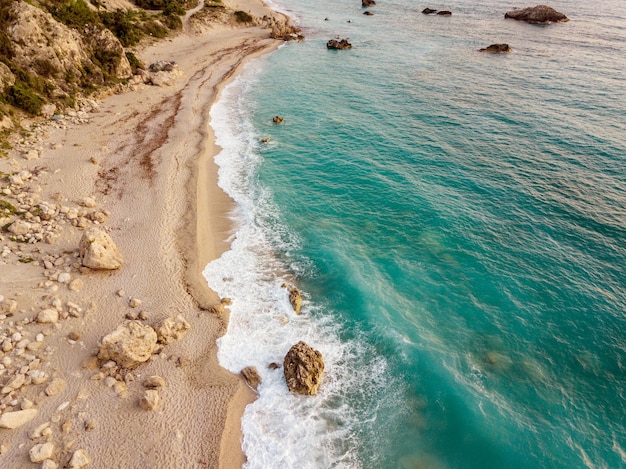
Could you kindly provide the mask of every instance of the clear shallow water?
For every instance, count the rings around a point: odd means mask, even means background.
[[[424,5],[407,1],[379,2],[367,18],[357,1],[307,3],[295,0],[281,4],[301,20],[307,39],[253,63],[229,86],[211,114],[219,145],[220,184],[239,204],[234,216],[240,225],[230,250],[204,272],[212,288],[234,300],[228,334],[219,341],[219,362],[234,372],[253,364],[264,376],[259,399],[245,410],[244,447],[250,468],[285,467],[439,468],[626,467],[626,277],[626,87],[624,80],[626,49],[626,5],[610,0],[599,9],[591,2],[551,2],[572,21],[543,28],[502,19],[504,12],[515,6],[489,1],[476,6],[467,1]],[[268,363],[281,361],[290,346],[302,339],[324,353],[327,370],[320,394],[310,399],[288,394],[281,371],[267,369]],[[292,314],[283,281],[296,281],[306,295],[302,316]],[[515,52],[506,56],[483,55],[475,50],[495,42],[508,42]],[[325,42],[333,36],[349,37],[355,48],[346,52],[326,51]],[[450,19],[419,14],[425,6],[454,11]],[[283,126],[270,123],[274,114],[286,117]]]

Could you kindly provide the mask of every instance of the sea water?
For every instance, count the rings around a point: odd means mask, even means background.
[[[490,0],[422,4],[409,0],[380,0],[366,17],[358,0],[320,1],[282,0],[279,6],[299,21],[307,38],[250,63],[210,111],[219,146],[220,185],[236,202],[232,248],[204,271],[211,288],[232,301],[228,333],[219,340],[219,362],[234,372],[254,365],[262,377],[258,399],[246,408],[242,421],[247,468],[626,468],[626,2],[554,1],[550,5],[569,16],[570,22],[539,27],[504,19],[504,13],[520,4]],[[301,397],[288,392],[281,368],[271,369],[301,339],[324,354],[326,369],[319,395]],[[301,316],[293,313],[284,282],[300,287],[305,297]],[[342,51],[326,50],[327,40],[347,36],[354,49]],[[476,51],[493,43],[509,43],[511,54],[493,55]],[[422,15],[426,7],[451,10],[452,17]],[[282,125],[272,124],[274,114],[285,118]]]

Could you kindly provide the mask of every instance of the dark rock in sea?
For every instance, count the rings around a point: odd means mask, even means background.
[[[257,390],[259,385],[261,384],[262,380],[255,366],[249,366],[241,370],[241,374],[249,386],[256,390]]]
[[[375,15],[373,13],[369,11],[365,11],[363,14],[367,16],[371,16]]]
[[[507,44],[493,44],[489,46],[488,47],[479,49],[480,52],[497,53],[507,53],[511,52],[511,47]]]
[[[376,5],[376,4],[375,0],[362,0],[362,7],[368,7]]]
[[[429,8],[424,8],[426,9],[422,10],[422,13],[427,15],[432,14],[438,13],[437,12],[437,10]]]
[[[538,5],[536,6],[510,11],[505,14],[505,18],[508,18],[533,24],[545,24],[570,21],[564,14],[563,14],[546,5]]]
[[[289,293],[289,301],[293,309],[296,314],[300,314],[302,305],[302,297],[301,293],[299,289],[284,282],[281,287],[286,289]]]
[[[273,123],[278,124],[279,124],[284,122],[284,118],[280,116],[276,115],[273,118]]]
[[[291,347],[284,359],[284,374],[288,388],[292,392],[304,395],[312,395],[316,394],[319,388],[324,370],[324,363],[322,353],[312,348],[304,342],[301,341]]]
[[[282,366],[281,365],[275,362],[273,362],[268,365],[268,368],[272,370],[278,369]]]
[[[332,39],[327,42],[327,48],[330,49],[334,49],[339,50],[348,49],[352,48],[352,44],[347,41],[349,40],[345,39],[338,40],[334,39]]]
[[[452,14],[452,12],[451,11],[443,10],[444,11],[439,11],[438,10],[437,15],[442,16],[451,16]]]

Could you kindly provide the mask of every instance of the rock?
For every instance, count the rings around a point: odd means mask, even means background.
[[[440,16],[451,16],[452,14],[452,12],[447,10],[441,10],[443,11],[438,11],[436,14]]]
[[[66,272],[63,272],[58,275],[57,282],[60,283],[66,284],[70,282],[71,278],[71,276],[70,274]]]
[[[41,469],[57,469],[58,467],[57,463],[54,461],[49,459],[42,462]]]
[[[143,302],[139,299],[135,298],[130,298],[129,301],[129,305],[131,308],[135,308],[141,305],[142,303]]]
[[[20,373],[12,378],[2,389],[0,392],[3,394],[8,394],[20,388],[25,384],[26,376]]]
[[[39,463],[51,458],[54,452],[55,447],[52,443],[48,442],[49,443],[38,444],[29,450],[29,454],[31,462],[35,463]]]
[[[94,197],[91,197],[87,196],[89,197],[84,197],[79,201],[79,205],[84,206],[82,207],[92,208],[96,207],[96,202]]]
[[[56,105],[52,103],[47,103],[49,104],[44,104],[41,109],[41,115],[45,118],[50,118],[55,114],[56,110]]]
[[[366,7],[375,6],[376,4],[375,0],[362,0],[362,7]]]
[[[15,77],[8,66],[0,61],[0,90],[4,89],[5,86],[10,86],[14,85],[15,81]]]
[[[268,366],[268,368],[272,370],[278,369],[282,366],[280,364],[275,362],[271,362]]]
[[[284,359],[283,365],[286,382],[290,391],[299,394],[308,395],[312,395],[316,394],[319,388],[324,369],[324,365],[322,353],[312,348],[304,342],[301,341],[290,348]]]
[[[262,383],[262,379],[257,370],[255,366],[249,366],[241,370],[241,374],[249,386],[256,390],[257,390],[259,385]]]
[[[50,428],[50,422],[45,422],[37,427],[29,433],[29,438],[34,440],[35,439],[41,438],[43,435],[43,431],[48,428]]]
[[[327,49],[341,50],[353,48],[350,42],[349,44],[348,39],[342,39],[340,40],[332,39],[327,42]]]
[[[84,285],[84,281],[80,278],[76,278],[70,282],[68,286],[69,290],[74,292],[78,292],[82,289]]]
[[[37,409],[28,409],[24,410],[10,412],[6,412],[0,416],[0,428],[12,429],[17,428],[27,423],[33,419],[38,413]]]
[[[130,368],[138,365],[148,360],[154,351],[157,345],[157,334],[154,329],[137,321],[127,321],[119,326],[117,329],[105,336],[99,349],[98,358],[102,360],[114,360],[120,367]]]
[[[289,285],[285,283],[281,286],[287,289],[289,293],[289,299],[290,303],[296,314],[300,314],[302,303],[302,298],[300,290],[295,287]]]
[[[66,384],[65,380],[58,378],[54,378],[48,385],[45,390],[45,394],[48,396],[54,396],[59,394],[65,390]]]
[[[369,11],[365,11],[363,14],[367,16],[371,16],[375,15],[373,13]]]
[[[271,138],[269,137],[265,137],[260,140],[261,143],[269,143],[271,140]]]
[[[278,115],[275,115],[273,118],[273,123],[278,124],[282,123],[284,122],[284,118]]]
[[[68,469],[82,469],[86,467],[90,462],[85,451],[83,449],[79,449],[73,453],[72,457],[69,463]]]
[[[8,231],[16,236],[28,234],[31,229],[32,225],[25,221],[21,220],[17,220],[8,227]]]
[[[508,44],[493,44],[489,46],[488,47],[479,49],[480,52],[497,53],[506,53],[511,52],[511,49]]]
[[[10,299],[5,299],[4,301],[0,302],[0,313],[5,315],[9,314],[13,314],[17,309],[18,303],[17,305],[17,301]]]
[[[433,14],[437,13],[437,10],[429,8],[425,8],[421,13],[426,14],[426,15]]]
[[[145,391],[139,402],[139,405],[142,409],[151,411],[156,409],[160,405],[161,399],[158,391],[150,389]]]
[[[37,317],[37,322],[43,324],[52,323],[56,323],[59,319],[59,314],[57,310],[49,308],[50,309],[45,309],[40,312]]]
[[[156,329],[156,331],[159,343],[166,345],[178,340],[190,329],[190,325],[181,314],[180,314],[175,317],[171,317],[164,320]]]
[[[123,259],[111,237],[103,230],[97,227],[91,227],[83,235],[79,244],[80,256],[82,260],[82,265],[94,269],[111,270],[118,269],[122,266]]]
[[[143,383],[144,387],[149,388],[157,388],[164,387],[165,385],[165,379],[160,376],[154,375],[146,379]]]
[[[514,10],[510,11],[505,14],[505,18],[508,18],[533,24],[546,24],[560,22],[566,22],[570,20],[563,14],[546,5],[536,5],[538,6]]]

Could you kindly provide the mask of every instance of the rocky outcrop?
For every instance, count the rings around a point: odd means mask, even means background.
[[[158,325],[156,329],[157,339],[159,343],[166,345],[174,342],[183,337],[190,328],[190,325],[181,314],[180,314],[175,317],[168,318]]]
[[[151,356],[157,346],[157,334],[152,327],[145,325],[138,321],[127,321],[103,338],[98,353],[98,358],[102,360],[112,360],[120,366],[124,368],[132,368],[148,360]]]
[[[505,18],[508,18],[533,24],[546,24],[560,22],[566,22],[570,20],[563,14],[546,5],[538,5],[536,6],[510,11],[505,14]]]
[[[506,53],[511,52],[511,47],[507,44],[493,44],[489,46],[488,47],[479,49],[480,52],[495,53]]]
[[[437,10],[429,8],[426,8],[420,13],[428,15],[437,13]]]
[[[375,0],[362,0],[362,7],[370,7],[376,5],[376,4]]]
[[[117,247],[109,235],[103,229],[96,227],[90,227],[83,235],[79,244],[80,256],[82,260],[82,265],[97,270],[112,270],[119,269],[124,261]]]
[[[280,116],[276,115],[275,115],[272,120],[274,124],[280,124],[284,122],[284,118]]]
[[[261,20],[265,27],[271,30],[270,36],[274,39],[279,39],[284,41],[299,40],[303,40],[304,36],[301,29],[290,24],[288,20],[281,20],[274,17],[264,16]]]
[[[324,370],[324,363],[322,354],[305,343],[305,342],[301,341],[290,348],[284,359],[283,365],[284,369],[284,374],[288,388],[292,392],[304,395],[312,395],[316,394],[319,388]]]
[[[4,89],[4,87],[13,85],[15,82],[15,77],[7,65],[1,62],[0,63],[0,91]]]
[[[289,285],[285,283],[281,287],[287,289],[289,293],[289,301],[293,309],[296,314],[300,314],[302,305],[302,296],[300,290],[295,287]]]
[[[353,48],[351,43],[349,43],[348,39],[345,38],[340,40],[332,39],[327,42],[327,49],[341,50]]]
[[[70,84],[67,77],[82,78],[91,83],[101,84],[105,81],[102,69],[93,62],[92,58],[107,58],[107,72],[119,78],[128,78],[131,74],[131,69],[119,40],[107,29],[89,27],[84,41],[78,32],[55,20],[50,14],[23,1],[14,1],[10,13],[12,20],[7,29],[7,34],[14,51],[13,59],[16,64],[33,74],[42,76],[56,82],[60,89],[67,91]]]
[[[451,16],[452,14],[452,12],[447,10],[441,10],[443,11],[438,11],[436,14],[439,16]]]

